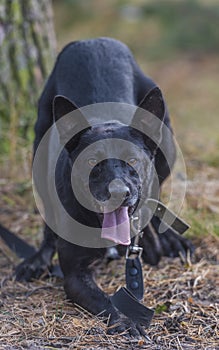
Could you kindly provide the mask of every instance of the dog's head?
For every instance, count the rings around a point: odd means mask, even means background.
[[[140,201],[146,200],[149,196],[154,177],[154,158],[162,133],[162,123],[165,112],[165,105],[160,90],[156,87],[150,91],[140,104],[135,113],[130,125],[125,125],[115,120],[108,122],[90,125],[81,112],[73,103],[63,96],[56,96],[53,105],[55,121],[60,135],[60,141],[64,144],[68,154],[70,164],[75,168],[72,174],[72,180],[74,187],[77,191],[79,202],[86,205],[92,211],[97,212],[102,228],[102,238],[107,238],[117,243],[126,245],[130,243],[129,217],[133,214]],[[63,116],[74,111],[71,117],[64,121]]]

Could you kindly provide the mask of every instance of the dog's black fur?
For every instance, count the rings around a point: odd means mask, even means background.
[[[100,38],[86,41],[75,42],[67,45],[59,55],[52,73],[49,78],[39,102],[39,111],[35,129],[36,136],[34,146],[34,154],[42,138],[53,123],[69,112],[84,106],[101,102],[120,102],[138,106],[154,114],[171,130],[168,112],[160,90],[152,80],[143,74],[126,46],[118,41],[107,38]],[[81,222],[92,227],[101,227],[101,216],[85,208],[78,203],[71,189],[71,165],[79,153],[89,145],[96,141],[106,138],[115,138],[129,141],[142,150],[142,154],[134,149],[120,149],[121,157],[126,157],[127,161],[109,158],[107,148],[95,149],[95,154],[89,155],[93,163],[94,167],[91,173],[89,186],[94,196],[101,201],[107,200],[109,196],[116,192],[123,196],[123,206],[129,207],[129,215],[133,212],[141,196],[148,198],[153,181],[153,173],[151,164],[155,165],[160,184],[166,179],[175,160],[175,147],[172,137],[161,130],[161,143],[168,157],[169,165],[159,148],[147,137],[135,128],[142,122],[143,115],[136,113],[130,125],[125,125],[115,120],[115,116],[109,122],[93,126],[87,125],[86,129],[66,144],[57,164],[57,182],[59,186],[58,192],[63,201],[68,212]],[[116,310],[107,295],[95,284],[89,266],[95,258],[104,257],[106,249],[89,248],[78,246],[56,236],[49,227],[45,224],[45,236],[41,247],[35,256],[19,265],[16,272],[18,280],[28,280],[39,277],[50,264],[57,246],[61,265],[64,275],[64,287],[68,298],[93,313],[108,317],[110,315],[109,325],[117,324],[109,332],[120,332],[126,330],[132,335],[144,334],[142,327],[135,324]],[[160,223],[158,218],[153,217],[150,224],[144,229],[144,235],[140,242],[143,248],[143,261],[154,265],[158,263],[162,255],[173,256],[178,256],[179,252],[185,255],[187,250],[192,248],[191,244],[184,238],[179,236],[169,229],[164,233],[160,235],[156,232]],[[79,173],[75,179],[86,197],[87,186],[83,174]],[[45,189],[39,194],[44,202],[45,196],[52,196],[48,191],[48,171],[45,175]],[[114,178],[121,179],[123,186],[109,190],[109,184]],[[106,160],[94,165],[99,153],[103,154]],[[43,167],[47,166],[49,154],[45,152]],[[137,172],[132,165],[133,162],[137,163]],[[84,158],[84,166],[90,166]],[[146,157],[147,161],[143,161],[143,153]],[[61,139],[63,130],[59,130]],[[123,251],[122,247],[118,247],[119,251]],[[52,210],[48,215],[53,215]]]

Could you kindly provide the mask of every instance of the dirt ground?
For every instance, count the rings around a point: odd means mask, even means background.
[[[89,314],[66,301],[61,279],[49,278],[23,284],[14,281],[11,277],[15,265],[19,261],[4,244],[0,241],[0,273],[1,287],[0,310],[0,349],[8,350],[21,349],[102,349],[149,349],[153,350],[180,349],[214,350],[219,349],[218,325],[219,313],[219,290],[218,261],[219,241],[218,237],[210,233],[206,235],[198,235],[192,238],[196,248],[195,256],[190,260],[182,262],[178,259],[163,258],[158,267],[143,266],[145,290],[144,304],[156,310],[152,323],[147,332],[148,339],[133,340],[127,339],[124,335],[110,336],[106,335],[106,327],[102,320]],[[37,245],[41,236],[40,227],[41,219],[34,209],[31,197],[30,184],[22,185],[15,185],[1,178],[0,199],[0,222],[31,243]],[[96,263],[96,277],[99,284],[106,292],[113,293],[124,284],[124,258],[119,261],[114,261],[107,265],[105,260]],[[191,203],[191,195],[196,187],[193,182],[190,191],[188,187],[188,197]]]

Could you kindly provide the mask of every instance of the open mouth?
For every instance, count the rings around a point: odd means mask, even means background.
[[[131,203],[124,203],[119,207],[115,209],[110,210],[110,208],[104,205],[104,201],[93,201],[92,204],[94,211],[98,214],[100,226],[102,227],[101,232],[101,238],[109,240],[116,244],[124,245],[127,246],[131,244],[131,240],[130,218],[133,214],[139,202],[133,199]]]
[[[106,209],[103,210],[103,218],[102,225],[101,238],[107,239],[115,243],[115,244],[128,245],[131,243],[130,224],[130,219],[129,219],[133,212],[134,212],[135,206],[122,206],[112,211],[106,211]]]

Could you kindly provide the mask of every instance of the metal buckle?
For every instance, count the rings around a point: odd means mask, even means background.
[[[126,259],[130,258],[131,255],[135,255],[136,257],[136,255],[140,258],[142,254],[143,250],[143,248],[138,246],[134,246],[136,245],[127,247],[126,254]]]
[[[133,259],[134,258],[137,256],[140,258],[142,254],[143,250],[143,248],[138,246],[139,239],[142,235],[143,234],[140,230],[140,212],[137,214],[139,215],[131,216],[130,225],[131,223],[131,230],[132,232],[135,236],[134,243],[128,247],[127,246],[126,255],[126,259],[130,258],[131,255],[134,255]],[[135,227],[134,222],[138,223],[137,224]]]
[[[133,214],[130,219],[130,221],[131,231],[135,234],[133,235],[137,235],[139,232],[139,220],[140,220],[139,216],[135,215],[137,216],[133,216]],[[137,224],[137,228],[134,223],[135,221]]]

